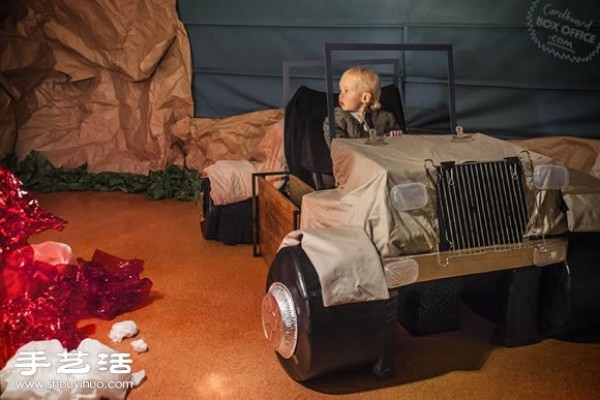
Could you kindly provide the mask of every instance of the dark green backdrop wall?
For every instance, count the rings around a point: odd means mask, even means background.
[[[505,137],[523,137],[560,134],[600,138],[600,0],[588,0],[380,0],[178,0],[179,12],[190,37],[194,67],[193,89],[197,117],[223,117],[256,110],[282,106],[282,62],[286,60],[323,59],[325,43],[449,43],[453,45],[455,59],[457,120],[468,131],[480,131]],[[409,124],[413,126],[439,128],[445,125],[443,111],[446,97],[444,58],[407,52],[403,61],[405,81],[405,101]],[[294,81],[323,88],[324,69],[296,71]]]

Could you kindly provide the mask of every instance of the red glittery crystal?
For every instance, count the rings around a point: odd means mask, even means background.
[[[127,260],[96,250],[91,261],[77,259],[77,264],[52,264],[40,261],[41,256],[36,258],[34,250],[27,242],[32,235],[47,229],[63,229],[66,222],[39,207],[39,203],[22,189],[20,181],[0,165],[0,369],[18,348],[32,340],[58,339],[67,349],[74,349],[90,332],[89,327],[77,328],[77,324],[82,318],[93,317],[111,319],[120,314],[142,306],[148,299],[152,284],[149,279],[139,277],[143,269],[143,261],[137,259]]]
[[[21,181],[8,170],[0,165],[0,256],[10,250],[22,246],[27,243],[29,239],[32,235],[48,229],[52,229],[63,230],[66,222],[60,218],[42,209],[39,204],[27,191],[23,189]]]

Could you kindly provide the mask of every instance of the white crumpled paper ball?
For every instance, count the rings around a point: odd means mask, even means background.
[[[138,353],[140,353],[144,352],[148,350],[148,346],[144,339],[140,338],[131,342],[131,345],[134,350]]]
[[[122,342],[123,339],[135,336],[138,332],[138,328],[136,323],[130,319],[125,321],[118,322],[113,325],[109,334],[109,338],[114,342]]]

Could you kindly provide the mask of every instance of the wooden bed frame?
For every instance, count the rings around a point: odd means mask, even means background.
[[[252,179],[253,197],[252,217],[253,221],[253,256],[262,256],[269,266],[275,256],[282,240],[288,233],[300,228],[300,209],[302,198],[305,194],[315,191],[314,189],[297,177],[286,171],[276,172],[258,173],[254,174]],[[265,177],[274,175],[284,177],[287,181],[283,190],[276,189]]]

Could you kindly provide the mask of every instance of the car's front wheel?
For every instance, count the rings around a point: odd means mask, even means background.
[[[375,373],[381,377],[391,376],[394,372],[394,365],[396,306],[397,299],[394,295],[388,300],[366,302],[324,307],[322,298],[321,285],[316,270],[307,256],[300,246],[282,248],[277,254],[271,266],[267,279],[267,291],[262,304],[262,319],[265,336],[274,350],[279,361],[289,376],[298,381],[305,381],[330,372],[363,365],[375,365]]]

